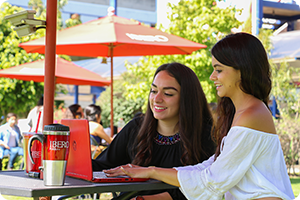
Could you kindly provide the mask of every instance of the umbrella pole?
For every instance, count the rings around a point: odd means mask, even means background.
[[[56,27],[57,19],[56,21],[57,13],[57,0],[47,0],[47,14],[46,19],[47,25],[46,30],[46,34],[45,57],[45,65],[44,88],[44,107],[43,126],[54,123],[53,122],[53,111],[54,99],[55,85],[56,55]]]
[[[57,0],[47,0],[47,4],[46,21],[47,25],[46,29],[45,62],[44,88],[44,107],[43,126],[48,125],[53,123],[53,107],[54,103],[55,83],[56,58],[56,39],[57,17]],[[45,197],[39,197],[39,200],[45,199],[46,200],[51,200],[50,196]]]
[[[113,44],[110,44],[109,49],[110,49],[111,65],[111,119],[110,123],[111,133],[111,137],[113,137],[114,133],[114,122],[113,118],[114,120],[113,115],[114,117],[113,112]]]

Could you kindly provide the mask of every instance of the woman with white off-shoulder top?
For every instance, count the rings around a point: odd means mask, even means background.
[[[287,200],[294,199],[293,193],[279,139],[276,132],[271,113],[268,107],[268,101],[271,88],[270,67],[265,49],[259,40],[253,35],[246,33],[236,33],[227,36],[215,44],[211,51],[212,55],[212,65],[214,69],[210,77],[216,87],[219,100],[216,112],[218,120],[213,130],[213,135],[217,143],[217,148],[215,154],[207,160],[196,165],[169,169],[153,167],[123,166],[105,171],[111,176],[126,174],[133,177],[143,177],[157,179],[179,187],[188,199],[211,200],[222,199],[224,195],[226,200],[240,200],[249,199],[272,200],[282,199]]]

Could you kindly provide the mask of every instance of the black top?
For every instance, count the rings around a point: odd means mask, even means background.
[[[94,171],[100,171],[104,169],[108,169],[127,164],[132,163],[134,156],[132,152],[132,149],[134,141],[137,136],[141,123],[141,118],[135,118],[128,123],[116,136],[108,147],[94,160],[92,160],[92,166]],[[156,136],[153,140],[153,151],[152,155],[154,155],[148,166],[152,166],[168,168],[183,166],[180,160],[182,154],[180,142],[180,134],[177,134],[171,137],[162,136],[158,132]],[[201,162],[209,158],[214,152],[214,144],[210,136],[210,127],[207,132],[203,133],[203,138],[205,138],[203,142],[203,148],[208,151],[208,156],[203,156],[203,160]],[[171,195],[173,199],[186,199],[179,189],[170,189],[172,190],[156,191],[145,191],[139,195],[154,194],[159,193],[167,191]]]

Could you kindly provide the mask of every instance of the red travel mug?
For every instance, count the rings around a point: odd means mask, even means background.
[[[38,172],[39,174],[40,170],[39,167],[42,166],[42,146],[41,142],[37,140],[33,142],[30,148],[30,150],[32,153],[32,158],[34,162],[34,165],[31,161],[29,156],[28,145],[29,140],[33,135],[38,134],[43,134],[41,133],[28,132],[24,132],[22,133],[24,142],[23,141],[24,148],[23,146],[24,151],[24,155],[25,169],[27,175],[30,172]]]
[[[70,134],[69,127],[59,124],[51,124],[45,126],[44,129],[43,134],[37,134],[33,136],[29,139],[28,146],[28,150],[30,159],[33,164],[35,163],[32,157],[32,153],[30,148],[33,142],[36,140],[40,141],[42,144],[42,148],[43,168],[42,166],[43,173],[44,185],[50,185],[48,186],[57,185],[64,185],[65,174],[67,162],[69,151]]]

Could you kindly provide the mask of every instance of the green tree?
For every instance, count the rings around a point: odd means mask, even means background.
[[[45,35],[45,29],[40,29],[30,36],[18,37],[15,31],[13,31],[11,23],[3,17],[25,10],[17,6],[13,6],[6,2],[1,5],[0,16],[0,58],[1,56],[0,65],[0,69],[4,69],[40,59],[44,59],[44,55],[36,53],[31,53],[29,54],[24,50],[18,46],[21,43],[41,37]],[[36,83],[32,81],[23,81],[14,79],[0,78],[0,116],[5,116],[9,112],[15,112],[20,117],[25,117],[30,109],[36,105],[38,99],[43,93],[43,83]],[[35,18],[45,20],[46,14],[45,16],[46,10],[41,0],[29,0],[29,7],[37,11]],[[58,0],[58,11],[67,3],[67,0]],[[61,17],[60,10],[58,13],[58,23],[62,28]]]
[[[42,0],[29,0],[28,6],[34,10],[36,10],[36,19],[39,19],[46,20],[46,7],[43,2]],[[68,0],[58,0],[57,3],[57,29],[60,30],[63,28],[63,23],[61,15],[61,10],[68,2]]]
[[[290,66],[287,62],[283,61],[284,62],[278,63],[276,64],[272,63],[272,82],[273,84],[272,93],[275,97],[278,103],[279,109],[283,118],[292,118],[297,120],[299,119],[300,105],[300,94],[297,90],[297,85],[293,82],[296,81],[300,82],[299,81],[299,80],[292,79],[295,74],[299,74],[299,68],[294,68]]]
[[[5,16],[10,15],[16,12],[19,12],[24,9],[15,6],[11,6],[11,5],[7,3],[3,3],[1,7],[0,18],[0,58],[1,56],[0,65],[0,69],[4,69],[8,68],[28,62],[43,58],[43,55],[36,54],[27,54],[27,52],[18,46],[20,42],[25,42],[33,38],[39,37],[39,35],[44,31],[40,30],[37,33],[30,36],[19,38],[18,37],[15,31],[12,30],[10,22],[4,19]],[[0,78],[0,115],[5,115],[9,112],[13,112],[18,113],[19,117],[23,117],[27,115],[28,110],[34,106],[39,98],[42,93],[43,95],[43,83],[35,83],[31,81],[23,81],[12,79]]]
[[[211,58],[210,49],[215,43],[225,35],[230,34],[232,27],[237,27],[241,24],[235,17],[235,13],[238,12],[235,8],[231,7],[224,9],[218,8],[215,0],[182,0],[175,6],[169,4],[171,11],[168,15],[170,22],[170,27],[164,31],[190,40],[199,43],[207,45],[207,48],[198,50],[189,55],[178,55],[156,56],[147,56],[137,64],[127,66],[129,73],[134,74],[138,80],[136,83],[125,82],[126,92],[126,98],[134,100],[138,98],[145,99],[149,99],[147,97],[153,74],[158,66],[162,64],[175,61],[178,62],[183,63],[192,69],[198,76],[204,91],[209,102],[216,101],[216,91],[212,81],[208,80],[213,69],[211,65]],[[146,109],[145,103],[143,109]]]
[[[117,125],[117,123],[120,118],[123,118],[124,122],[126,123],[130,121],[133,117],[135,113],[140,112],[142,112],[142,107],[145,103],[145,99],[139,98],[134,99],[126,98],[124,91],[124,82],[127,82],[136,83],[137,78],[127,72],[124,72],[121,76],[121,78],[114,81],[114,93],[113,97],[114,103],[113,105],[114,109],[114,125]],[[101,93],[99,100],[96,102],[101,106],[102,110],[102,114],[101,112],[103,126],[106,127],[110,127],[110,122],[111,118],[110,114],[111,110],[111,106],[110,102],[111,98],[111,87],[107,87],[105,91]]]
[[[281,119],[275,120],[275,124],[278,135],[279,135],[288,171],[296,165],[299,160],[300,156],[300,138],[299,133],[300,129],[299,124],[300,120],[299,116],[300,108],[300,94],[297,90],[297,85],[293,82],[300,80],[295,80],[294,75],[299,75],[299,68],[294,68],[287,63],[284,61],[280,63],[271,63],[272,67],[272,81],[273,85],[272,90],[272,94],[275,98],[280,112]],[[295,175],[295,168],[292,173]]]
[[[79,15],[78,14],[74,14],[70,17],[72,18],[67,19],[65,23],[67,28],[70,27],[81,24],[82,22]]]

